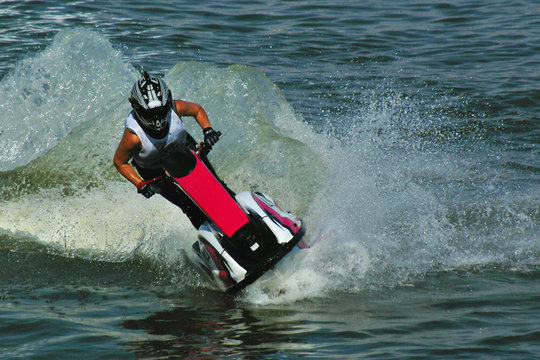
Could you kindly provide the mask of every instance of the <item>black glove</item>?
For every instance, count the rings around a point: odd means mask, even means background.
[[[210,147],[214,145],[218,141],[221,134],[220,132],[216,132],[212,127],[208,127],[203,130],[204,140],[205,144]]]
[[[147,198],[149,198],[155,194],[155,193],[159,193],[159,188],[156,181],[160,178],[159,177],[154,179],[148,180],[143,180],[137,187],[137,192],[143,195]]]

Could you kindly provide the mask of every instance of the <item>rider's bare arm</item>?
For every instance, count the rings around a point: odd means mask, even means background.
[[[135,153],[140,150],[142,145],[138,136],[127,129],[125,129],[123,136],[118,146],[114,155],[113,162],[115,167],[125,178],[137,187],[142,180],[140,177],[129,163],[130,160]]]
[[[193,116],[202,129],[207,128],[211,126],[207,115],[205,111],[201,105],[194,103],[181,100],[175,100],[176,111],[179,116]]]

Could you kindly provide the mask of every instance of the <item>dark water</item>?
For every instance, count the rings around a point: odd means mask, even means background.
[[[107,1],[1,1],[0,10],[0,358],[57,359],[61,358],[310,359],[535,359],[540,351],[540,143],[540,7],[536,1],[375,2],[233,1],[169,2]],[[307,222],[310,252],[286,260],[279,269],[282,278],[267,277],[237,296],[224,296],[205,283],[184,259],[196,235],[180,211],[156,196],[147,201],[117,174],[110,163],[128,110],[127,95],[141,68],[163,75],[176,97],[203,104],[215,128],[224,134],[211,156],[218,171],[234,190],[263,190]],[[185,119],[194,135],[201,136],[193,121]]]

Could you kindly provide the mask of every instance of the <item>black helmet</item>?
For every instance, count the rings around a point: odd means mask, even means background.
[[[163,80],[156,76],[151,76],[144,70],[142,76],[133,86],[129,100],[134,111],[135,118],[141,127],[153,138],[162,138],[166,136],[169,130],[170,124],[170,118],[172,107],[172,94]]]

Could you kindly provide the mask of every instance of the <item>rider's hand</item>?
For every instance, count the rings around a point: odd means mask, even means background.
[[[221,134],[220,132],[216,132],[212,127],[208,127],[203,130],[204,140],[205,144],[211,147],[212,146],[218,141]]]
[[[154,179],[141,181],[137,186],[137,192],[143,195],[147,198],[149,198],[155,194],[155,193],[159,193],[159,188],[156,181],[156,180],[160,178],[156,178]]]

